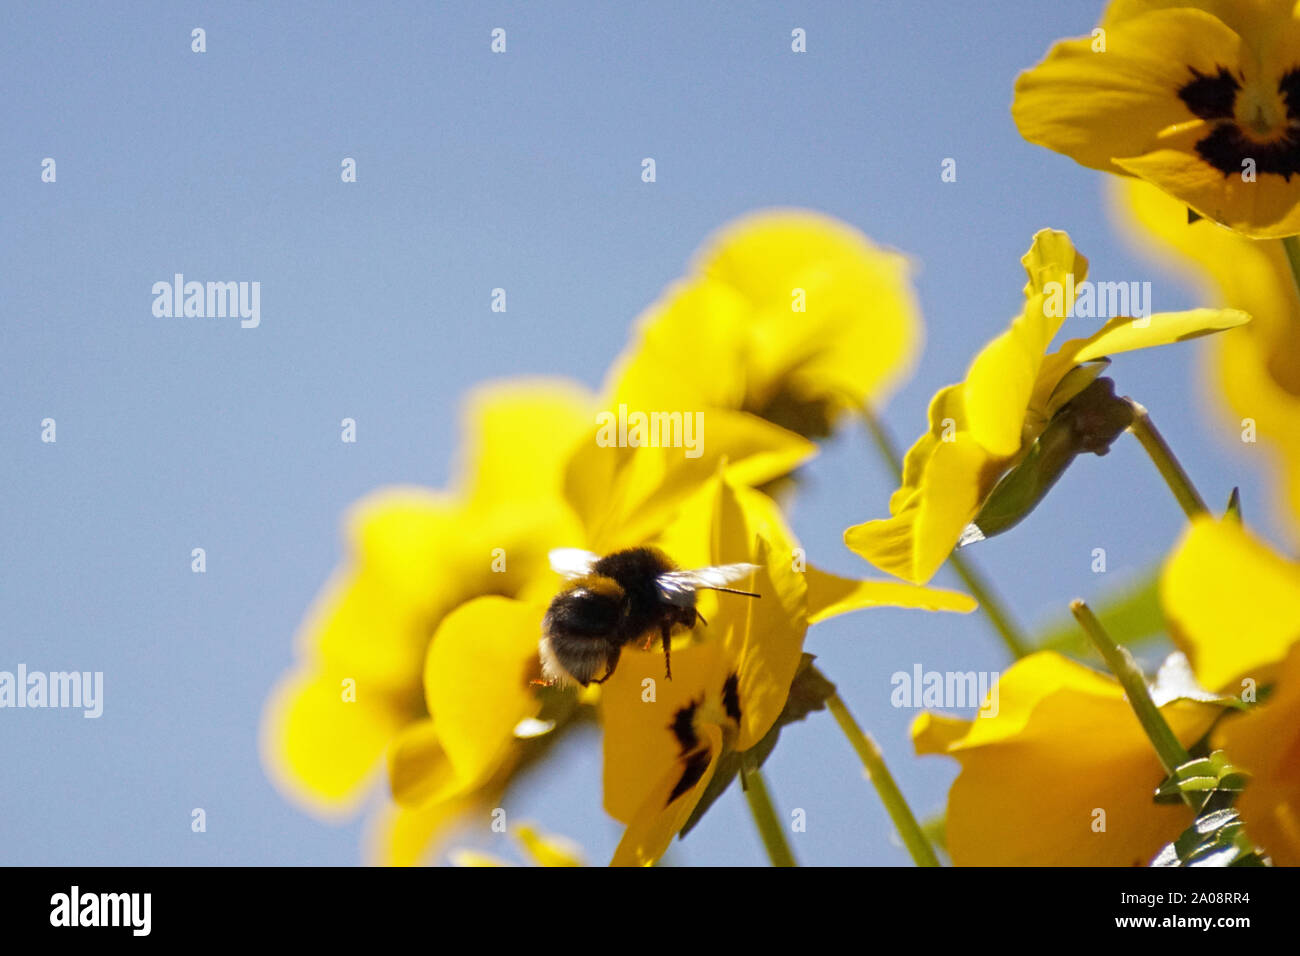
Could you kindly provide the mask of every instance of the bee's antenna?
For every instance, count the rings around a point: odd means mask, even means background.
[[[700,589],[705,589],[756,598],[761,598],[761,594],[724,587],[711,587],[701,586]]]

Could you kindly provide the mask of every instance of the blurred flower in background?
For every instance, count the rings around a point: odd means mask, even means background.
[[[879,408],[911,372],[924,335],[907,261],[897,253],[877,247],[858,230],[829,216],[795,208],[758,211],[727,225],[697,253],[691,273],[675,283],[639,318],[631,345],[615,363],[606,386],[613,401],[655,408],[662,396],[689,403],[689,407],[742,412],[817,440],[829,436],[845,414],[854,414],[865,406]]]
[[[1108,196],[1113,218],[1139,254],[1173,266],[1195,281],[1211,304],[1241,309],[1252,315],[1252,322],[1213,339],[1207,348],[1205,370],[1230,442],[1250,451],[1263,444],[1277,475],[1275,485],[1279,499],[1274,511],[1293,541],[1300,539],[1300,406],[1300,301],[1284,250],[1279,243],[1253,241],[1204,220],[1189,223],[1185,205],[1145,182],[1128,179],[1109,184]]]
[[[470,403],[460,477],[449,493],[414,488],[382,490],[359,504],[349,520],[349,559],[318,600],[299,637],[301,664],[279,684],[266,708],[263,750],[269,773],[306,808],[326,816],[354,811],[386,757],[395,805],[383,806],[369,827],[373,859],[389,863],[417,863],[457,823],[498,806],[518,769],[539,758],[568,725],[592,718],[608,687],[571,691],[535,687],[542,614],[561,583],[545,561],[551,548],[581,547],[602,553],[659,541],[681,566],[721,563],[719,549],[763,559],[773,586],[761,610],[701,602],[709,624],[698,647],[684,648],[687,665],[675,687],[692,684],[696,656],[723,655],[744,705],[745,742],[763,733],[781,710],[810,620],[877,604],[969,611],[970,597],[890,582],[856,582],[804,568],[772,501],[750,487],[777,481],[807,461],[845,413],[881,403],[910,369],[922,332],[902,257],[878,249],[853,228],[823,215],[784,209],[732,223],[700,257],[695,271],[648,311],[598,399],[569,383],[547,380],[498,384],[478,391]],[[696,449],[600,440],[599,415],[628,410],[702,415],[704,432]],[[639,863],[657,856],[676,829],[656,822],[654,840],[633,839]]]
[[[346,520],[349,558],[326,586],[297,635],[299,665],[274,689],[263,720],[263,757],[269,773],[285,791],[312,812],[329,817],[351,814],[370,790],[392,738],[425,714],[422,674],[428,641],[444,615],[478,593],[522,593],[546,567],[546,552],[538,543],[568,535],[577,523],[560,496],[564,466],[570,446],[589,426],[593,398],[576,385],[554,379],[490,385],[470,397],[463,462],[451,492],[406,487],[380,490],[357,505]],[[401,850],[379,837],[386,857]]]

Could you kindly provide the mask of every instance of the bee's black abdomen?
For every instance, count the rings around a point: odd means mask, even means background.
[[[577,587],[559,594],[552,602],[545,617],[544,626],[547,631],[573,637],[606,638],[618,629],[621,616],[620,598],[611,594],[583,587]]]
[[[624,595],[617,582],[607,578],[589,576],[553,598],[543,621],[543,630],[546,636],[543,653],[543,668],[552,667],[549,676],[565,675],[585,687],[591,682],[606,680],[617,662],[620,646],[616,636],[624,614]]]

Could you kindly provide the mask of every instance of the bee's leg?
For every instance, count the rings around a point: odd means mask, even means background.
[[[620,657],[621,651],[621,647],[615,647],[606,659],[606,672],[600,679],[592,679],[591,683],[602,684],[608,680],[612,675]]]
[[[666,675],[666,679],[671,680],[671,661],[670,657],[671,653],[671,623],[665,623],[662,628],[662,640],[665,657]]]
[[[695,615],[699,622],[707,627],[708,621],[696,610]]]

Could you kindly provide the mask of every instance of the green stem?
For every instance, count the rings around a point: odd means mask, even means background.
[[[798,865],[786,841],[781,821],[775,811],[761,770],[754,768],[744,772],[744,791],[753,817],[771,864],[778,867],[793,867]]]
[[[936,867],[940,865],[935,853],[888,769],[879,748],[873,739],[860,728],[837,693],[827,698],[827,705],[842,730],[856,751],[868,776],[876,790],[903,842],[917,866]]]
[[[1143,446],[1186,514],[1190,519],[1207,512],[1206,504],[1169,446],[1151,420],[1147,408],[1130,398],[1127,400],[1134,410],[1134,420],[1130,428]]]
[[[1298,294],[1300,294],[1300,236],[1288,236],[1281,240],[1284,248]]]
[[[1173,776],[1177,768],[1191,760],[1190,756],[1161,714],[1151,697],[1145,678],[1131,653],[1125,648],[1115,643],[1083,599],[1077,599],[1070,604],[1071,611],[1092,643],[1102,655],[1107,665],[1119,681],[1136,716],[1155,749],[1160,762],[1168,775]],[[1183,793],[1184,801],[1195,810],[1198,806],[1191,794]]]
[[[1022,632],[991,585],[975,567],[955,549],[949,557],[949,563],[979,603],[996,632],[1014,658],[1018,659],[1029,653],[1031,649]],[[891,439],[871,409],[863,406],[861,413],[880,455],[890,467],[896,480],[901,484],[903,471],[902,462]]]
[[[991,585],[976,568],[955,551],[949,558],[951,566],[977,600],[992,625],[1013,657],[1018,659],[1030,653],[1031,649]]]

